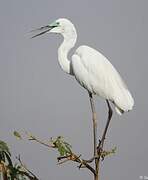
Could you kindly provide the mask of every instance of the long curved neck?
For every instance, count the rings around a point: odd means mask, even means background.
[[[68,73],[69,74],[73,75],[71,68],[70,61],[68,59],[68,55],[69,51],[73,48],[76,42],[77,37],[76,30],[75,32],[69,35],[62,35],[64,36],[64,40],[60,46],[58,50],[58,57],[59,63],[64,72]]]

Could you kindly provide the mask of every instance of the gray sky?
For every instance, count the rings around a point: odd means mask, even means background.
[[[28,32],[34,28],[47,24],[60,17],[65,17],[71,20],[77,28],[78,38],[77,46],[84,44],[94,47],[103,53],[119,71],[126,82],[135,100],[134,110],[119,117],[115,112],[108,133],[106,147],[108,149],[117,146],[117,151],[116,155],[104,160],[101,170],[101,179],[139,180],[139,175],[148,176],[148,155],[147,130],[148,126],[147,115],[147,109],[148,105],[147,96],[148,89],[147,80],[147,69],[148,25],[147,21],[148,15],[148,0],[109,0],[99,1],[77,0],[73,1],[69,0],[54,1],[48,0],[40,1],[36,0],[26,1],[15,0],[11,1],[6,0],[0,1],[0,20],[1,24],[0,33],[0,96],[0,139],[7,141],[15,155],[19,154],[23,157],[23,161],[43,180],[71,179],[72,180],[78,179],[89,180],[91,177],[89,172],[85,170],[80,171],[76,168],[76,164],[70,163],[61,166],[57,166],[56,161],[57,153],[54,151],[49,151],[45,148],[37,144],[23,141],[18,141],[13,137],[12,132],[16,130],[28,131],[44,139],[48,139],[52,136],[62,135],[73,145],[73,149],[78,153],[84,154],[84,158],[91,157],[92,152],[91,125],[91,116],[89,102],[87,92],[76,82],[74,78],[70,77],[61,70],[57,61],[57,49],[63,39],[55,35],[47,35],[31,40]],[[100,133],[106,121],[107,111],[105,101],[97,97],[96,100],[96,106]]]

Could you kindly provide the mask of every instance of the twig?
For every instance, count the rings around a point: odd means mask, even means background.
[[[51,145],[46,143],[39,139],[31,135],[30,136],[29,140],[31,141],[32,140],[38,142],[38,143],[50,148],[55,148],[55,145]]]
[[[30,180],[40,180],[35,178],[37,177],[33,177],[26,172],[24,171],[19,170],[21,171],[18,172],[22,175],[23,175],[27,176]]]
[[[93,167],[92,167],[84,160],[79,157],[82,155],[78,156],[74,154],[73,154],[66,156],[62,156],[57,158],[58,160],[59,161],[63,159],[67,159],[59,163],[62,164],[70,160],[76,162],[80,163],[79,167],[78,165],[79,169],[82,168],[82,164],[84,169],[84,167],[89,169],[95,176],[96,174],[96,173]]]
[[[20,157],[20,155],[18,157],[15,158],[20,162],[21,165],[26,171],[29,172],[32,176],[29,175],[28,173],[25,173],[26,172],[20,171],[21,172],[24,173],[27,176],[31,178],[32,177],[33,180],[39,180],[34,173],[30,171],[22,162]],[[33,177],[32,176],[33,176]]]
[[[62,156],[57,158],[59,162],[61,159],[65,159],[66,159],[80,163],[81,164],[82,164],[87,168],[94,174],[95,174],[95,170],[87,163],[88,162],[80,158],[80,156],[78,156],[73,153],[71,153],[71,154],[66,156]],[[49,148],[57,148],[54,144],[52,145],[46,143],[41,140],[40,140],[34,136],[30,135],[30,136],[29,140],[33,140],[40,144],[41,144]],[[60,162],[60,164],[64,164],[62,163],[67,162],[67,160],[66,161],[64,160],[64,162]]]
[[[93,157],[87,160],[85,160],[85,162],[90,163],[94,161],[98,156],[97,154],[97,156],[93,156]]]

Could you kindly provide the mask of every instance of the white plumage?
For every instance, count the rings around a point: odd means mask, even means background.
[[[121,78],[119,74],[113,66],[107,59],[107,58],[100,53],[94,49],[87,46],[80,46],[72,57],[72,65],[74,74],[77,80],[81,85],[92,93],[109,100],[113,102],[115,105],[116,109],[119,114],[123,111],[128,111],[132,109],[134,102],[132,97],[127,87]]]
[[[105,99],[109,100],[113,103],[118,114],[121,114],[132,109],[134,104],[134,101],[127,87],[123,81],[119,74],[112,64],[110,63],[106,57],[96,50],[90,47],[84,45],[79,47],[75,52],[70,62],[67,57],[69,51],[74,46],[76,42],[77,36],[76,30],[73,24],[67,19],[62,18],[57,20],[51,24],[37,30],[46,30],[32,37],[40,35],[48,31],[54,33],[58,33],[63,35],[64,39],[63,43],[61,45],[58,50],[58,55],[59,63],[62,69],[67,73],[73,75],[80,84],[82,86],[91,93],[99,96]]]

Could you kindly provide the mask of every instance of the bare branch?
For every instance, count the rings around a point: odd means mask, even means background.
[[[79,166],[78,165],[79,169],[83,167],[83,168],[87,168],[88,169],[95,175],[95,171],[93,167],[89,165],[86,161],[80,158],[81,155],[78,156],[74,154],[71,154],[73,155],[59,157],[57,158],[58,160],[59,161],[63,159],[67,159],[59,163],[62,164],[68,161],[73,161],[81,164]]]
[[[40,180],[36,177],[36,175],[32,172],[23,163],[20,157],[20,155],[18,157],[15,158],[18,160],[22,167],[28,172],[27,174],[26,172],[23,171],[19,171],[29,177],[31,180]],[[28,173],[30,173],[32,176],[29,175]],[[33,177],[32,177],[33,176]]]
[[[57,158],[58,160],[59,161],[63,159],[67,159],[63,161],[58,163],[58,164],[62,164],[68,161],[73,161],[79,163],[83,165],[88,169],[94,174],[95,174],[95,170],[87,163],[88,162],[80,158],[80,156],[78,156],[71,152],[70,154],[69,152],[69,154],[65,156],[61,156]],[[49,148],[59,148],[53,143],[54,144],[50,144],[46,143],[32,135],[29,135],[29,140],[31,140],[36,141],[36,142],[45,146]]]
[[[55,145],[53,143],[52,145],[48,143],[46,143],[39,139],[34,136],[30,135],[29,138],[30,141],[34,141],[38,142],[38,143],[50,148],[55,148]]]

